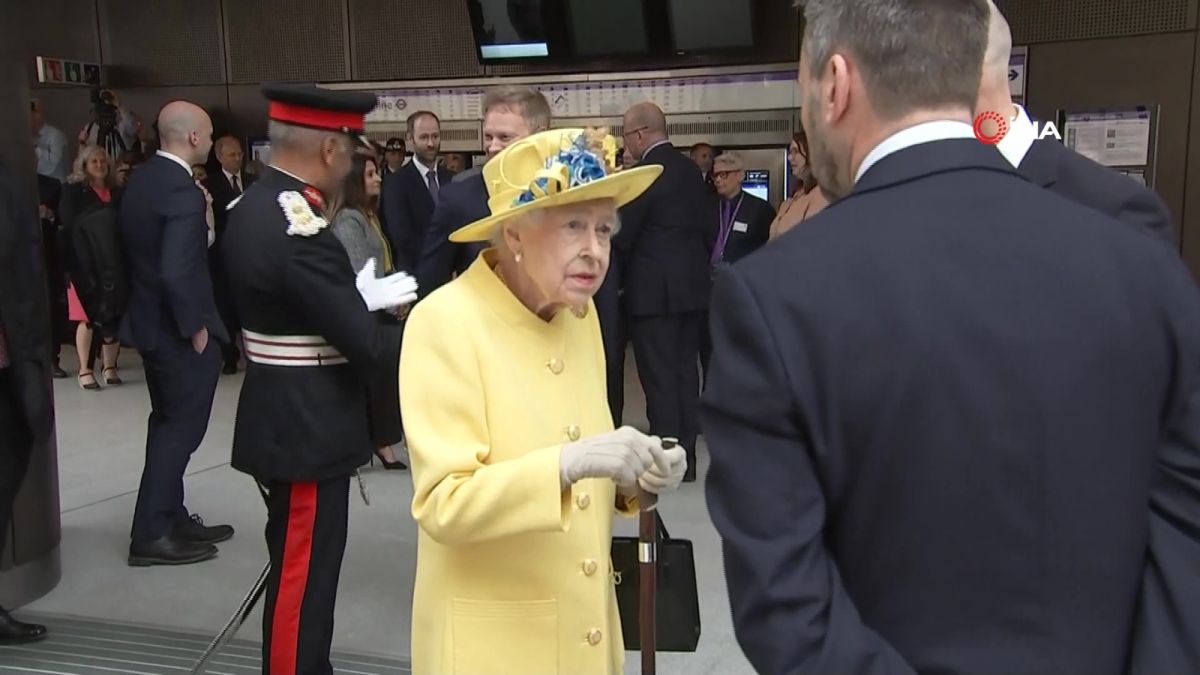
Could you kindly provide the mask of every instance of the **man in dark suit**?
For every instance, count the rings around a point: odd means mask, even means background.
[[[710,208],[713,220],[710,262],[714,280],[723,266],[735,263],[756,250],[768,241],[771,226],[776,214],[771,205],[764,200],[743,190],[744,175],[744,162],[737,152],[726,152],[713,161],[712,177],[715,189],[713,202]],[[712,351],[712,343],[706,315],[701,321],[700,334],[700,359],[706,381]]]
[[[47,289],[50,297],[51,333],[50,347],[52,376],[56,379],[62,379],[68,376],[61,367],[59,355],[63,344],[71,340],[73,335],[68,319],[66,268],[60,244],[58,209],[63,186],[57,179],[38,173],[39,218],[41,222],[43,248],[47,279]]]
[[[414,152],[412,161],[385,177],[382,189],[381,215],[386,235],[391,245],[397,270],[414,271],[422,255],[424,242],[443,188],[449,185],[453,176],[437,162],[440,149],[440,121],[434,113],[427,111],[418,111],[409,116],[407,123],[407,139]]]
[[[221,253],[223,237],[228,219],[228,208],[258,177],[244,172],[244,154],[240,140],[233,136],[224,136],[215,142],[215,154],[221,168],[218,172],[210,173],[204,185],[212,197],[215,231],[215,242],[209,249],[208,257],[215,298],[221,318],[231,338],[227,344],[221,344],[224,364],[223,372],[228,375],[237,373],[241,355],[237,345],[237,334],[241,327],[237,318],[234,300],[230,291]]]
[[[0,161],[0,554],[8,540],[14,499],[23,481],[34,448],[43,448],[53,429],[52,401],[46,345],[50,342],[47,319],[37,298],[44,295],[39,259],[39,237],[36,220],[29,207],[33,200],[20,189],[17,182],[4,163]],[[44,626],[19,622],[0,606],[0,646],[27,643],[43,639],[48,634]]]
[[[118,217],[131,283],[130,302],[120,328],[121,343],[137,348],[142,355],[152,408],[148,424],[146,458],[133,521],[129,561],[134,566],[195,563],[216,556],[215,544],[234,536],[230,526],[206,527],[198,516],[190,516],[184,506],[183,478],[189,459],[205,436],[220,369],[220,345],[230,340],[215,303],[207,260],[208,232],[205,197],[192,178],[190,166],[202,162],[212,146],[212,124],[206,112],[191,103],[176,100],[163,108],[157,120],[162,150],[131,176]]]
[[[646,397],[651,434],[676,438],[688,454],[687,481],[695,481],[695,443],[698,433],[698,401],[700,385],[698,367],[700,323],[708,305],[710,278],[707,205],[712,203],[697,164],[677,151],[668,138],[664,113],[651,102],[632,106],[624,115],[624,144],[640,165],[663,165],[663,175],[640,197],[621,210],[622,229],[613,242],[617,253],[623,260],[623,297],[640,378]]]
[[[488,244],[457,244],[449,241],[450,234],[459,228],[489,215],[488,194],[480,166],[455,175],[451,183],[443,188],[417,267],[417,276],[422,298],[449,281],[468,267]],[[542,93],[526,87],[503,86],[488,91],[483,102],[484,115],[483,124],[484,150],[489,160],[514,141],[550,128],[550,107]]]
[[[724,544],[726,573],[738,641],[759,673],[1123,673],[1134,658],[1134,673],[1200,672],[1194,648],[1200,609],[1194,566],[1200,557],[1200,482],[1196,430],[1200,424],[1200,299],[1179,257],[1150,236],[1026,181],[994,149],[975,140],[971,122],[987,37],[987,0],[808,0],[799,78],[816,177],[840,201],[718,278],[712,304],[714,351],[702,419],[713,461],[708,477],[708,504]]]
[[[1026,112],[1021,106],[1012,103],[1008,77],[1012,40],[1009,24],[993,3],[988,46],[976,110],[977,115],[992,111],[999,112],[1010,119],[1009,129],[996,146],[1009,162],[1026,178],[1067,198],[1100,211],[1118,220],[1152,232],[1177,250],[1179,246],[1167,207],[1157,194],[1143,185],[1070,149],[1055,138],[1037,139],[1037,133]]]

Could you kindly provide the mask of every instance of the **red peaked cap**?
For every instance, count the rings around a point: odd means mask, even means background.
[[[373,110],[377,104],[376,96],[370,92],[329,90],[318,87],[314,84],[264,84],[261,91],[269,101],[269,119],[287,124],[331,131],[340,131],[355,135],[361,134],[365,128],[365,115]]]

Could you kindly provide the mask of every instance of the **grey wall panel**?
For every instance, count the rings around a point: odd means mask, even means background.
[[[224,16],[229,54],[230,82],[242,84],[275,81],[341,81],[350,78],[346,12],[346,0],[254,0],[224,0]]]
[[[20,0],[5,5],[6,21],[12,20],[14,25],[28,28],[16,32],[16,40],[23,42],[20,46],[29,64],[29,82],[36,84],[34,57],[39,56],[79,60],[93,63],[100,62],[101,58],[97,27],[96,7],[95,0]]]
[[[468,11],[464,0],[445,0],[438,2],[423,0],[349,0],[353,45],[353,77],[358,80],[387,80],[462,77],[476,77],[484,73],[476,56]]]
[[[186,85],[219,84],[225,81],[219,0],[99,0],[100,30],[106,64],[110,66],[110,80],[117,85]]]
[[[1156,188],[1173,214],[1177,232],[1182,224],[1189,120],[1193,85],[1191,65],[1194,59],[1196,34],[1188,32],[1159,35],[1035,45],[1030,48],[1027,105],[1037,118],[1051,120],[1059,109],[1111,108],[1143,104],[1159,104],[1161,108],[1156,172]]]
[[[997,4],[1008,19],[1012,27],[1015,40],[1017,44],[1128,36],[1196,29],[1196,0],[997,0]]]
[[[258,85],[230,85],[229,90],[229,103],[232,116],[241,131],[245,135],[262,136],[266,135],[268,103],[262,95]]]

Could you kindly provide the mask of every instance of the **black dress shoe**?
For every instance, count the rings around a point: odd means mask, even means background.
[[[53,379],[64,379],[68,377],[68,374],[56,363],[52,368],[52,375]]]
[[[217,544],[231,539],[234,535],[234,530],[230,525],[205,526],[203,520],[199,515],[193,514],[190,519],[177,526],[174,532],[175,537],[188,542],[202,544]]]
[[[201,562],[215,557],[219,551],[212,544],[202,544],[184,540],[174,535],[167,535],[155,541],[142,543],[135,542],[131,544],[128,562],[130,566],[140,567],[158,565],[183,565]]]
[[[18,645],[43,640],[47,635],[47,630],[44,626],[20,622],[15,619],[4,609],[0,607],[0,646]]]
[[[236,375],[239,371],[238,362],[231,362],[225,364],[222,371],[224,375]]]
[[[683,480],[684,483],[694,483],[697,479],[697,474],[695,466],[691,464],[689,464],[685,472]]]

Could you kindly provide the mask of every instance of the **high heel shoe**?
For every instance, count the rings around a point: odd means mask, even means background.
[[[106,384],[114,386],[123,384],[123,381],[119,375],[116,367],[105,367],[102,371]]]
[[[81,371],[78,375],[78,383],[82,390],[95,391],[102,388],[96,380],[92,371]],[[85,378],[90,379],[90,382],[85,381]]]
[[[375,459],[377,457],[385,470],[405,470],[409,467],[404,463],[398,460],[388,462],[382,455],[380,450],[377,448],[374,452]],[[372,460],[372,466],[374,463],[374,457]]]

